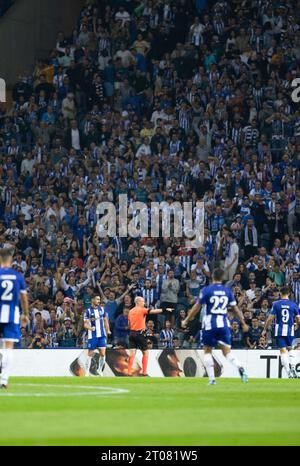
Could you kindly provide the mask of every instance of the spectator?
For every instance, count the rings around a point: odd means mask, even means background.
[[[146,323],[146,336],[149,342],[150,341],[152,344],[152,348],[157,349],[158,347],[158,343],[160,338],[160,334],[157,331],[153,320],[148,320]]]
[[[75,102],[73,93],[68,93],[66,97],[63,99],[62,104],[62,113],[65,119],[71,121],[69,120],[74,120],[76,113],[75,115],[76,109]]]
[[[225,261],[224,265],[225,269],[224,279],[227,280],[232,280],[236,271],[238,264],[239,252],[239,248],[234,238],[233,234],[229,233],[228,233],[227,237],[227,241],[225,253]]]
[[[18,75],[12,92],[13,102],[0,116],[0,245],[13,244],[16,250],[14,266],[25,274],[31,306],[31,331],[49,334],[58,331],[56,319],[72,318],[77,346],[86,344],[81,315],[100,283],[106,307],[114,324],[136,295],[143,294],[149,307],[160,305],[176,309],[171,323],[176,335],[189,347],[198,334],[180,329],[178,311],[191,305],[204,285],[209,283],[212,270],[218,262],[224,268],[227,280],[250,326],[253,315],[261,321],[269,311],[284,284],[290,285],[295,299],[299,301],[300,244],[299,235],[299,114],[289,92],[290,84],[300,65],[297,44],[290,40],[298,27],[297,3],[288,0],[278,22],[271,19],[278,16],[274,5],[258,2],[255,8],[240,8],[238,24],[233,23],[234,4],[213,0],[207,9],[204,3],[182,0],[174,5],[155,0],[132,11],[132,2],[104,2],[100,9],[96,0],[92,0],[82,9],[78,22],[78,31],[69,37],[61,30],[48,57],[39,61],[35,69]],[[99,238],[96,230],[98,204],[109,201],[116,203],[119,194],[128,194],[128,207],[138,200],[145,202],[151,211],[150,202],[167,202],[166,212],[171,213],[173,202],[193,202],[193,221],[199,216],[197,201],[205,202],[203,248],[188,247],[183,238],[158,236],[152,238],[110,236]],[[74,300],[66,314],[65,297]]]
[[[61,327],[57,333],[57,338],[59,345],[59,347],[76,347],[77,332],[75,330],[70,317],[66,317],[63,322],[62,326]]]
[[[271,349],[271,348],[268,343],[266,339],[267,338],[263,336],[262,335],[259,339],[256,349],[262,350]]]
[[[46,324],[45,320],[42,318],[42,314],[41,312],[37,310],[33,316],[34,319],[32,323],[32,332],[35,333],[41,332],[41,333],[45,330]]]
[[[161,305],[164,311],[164,316],[166,316],[166,309],[168,308],[172,308],[174,309],[178,301],[179,286],[179,282],[178,280],[174,278],[174,272],[173,270],[169,270],[167,275],[167,279],[163,282],[162,287],[161,295],[160,297]]]
[[[37,332],[33,337],[31,342],[28,347],[28,349],[45,349],[47,343],[44,337],[44,333],[42,332]]]
[[[127,289],[120,297],[116,299],[116,295],[114,291],[109,291],[108,299],[105,295],[102,290],[101,285],[99,285],[99,289],[104,304],[105,312],[107,313],[110,325],[110,329],[113,335],[114,331],[114,328],[115,322],[117,315],[117,309],[118,307],[122,302],[125,296],[133,289],[133,285],[127,288]]]
[[[115,346],[120,347],[124,347],[124,348],[128,347],[128,340],[129,332],[128,319],[129,309],[124,307],[123,312],[123,313],[118,316],[115,321],[114,334],[114,342]]]
[[[32,342],[32,339],[27,330],[26,327],[21,327],[21,334],[20,345],[20,349],[25,349],[29,348]]]
[[[244,336],[239,324],[240,323],[234,320],[231,325],[231,335],[232,349],[241,349],[244,347],[243,340]]]
[[[174,329],[173,331],[172,326],[172,325],[170,321],[167,321],[166,320],[164,329],[161,330],[160,335],[160,343],[161,343],[163,347],[170,348],[174,347],[173,346]]]
[[[251,324],[251,327],[246,338],[246,342],[248,347],[251,349],[256,349],[259,341],[261,332],[262,332],[262,328],[259,326],[259,322],[257,318],[253,316]]]
[[[60,321],[63,322],[67,319],[67,318],[71,320],[72,323],[75,323],[75,315],[72,309],[72,305],[73,301],[70,298],[66,297],[68,298],[64,298],[64,301],[62,305],[62,311],[63,311],[60,317]]]
[[[190,320],[186,329],[188,331],[184,333],[182,348],[191,348],[193,344],[196,340],[196,336],[201,327],[199,320],[198,321],[195,317],[194,319]]]
[[[197,277],[196,271],[194,269],[190,274],[190,278],[186,280],[186,294],[190,301],[190,302],[195,301],[195,300],[199,295],[201,287],[201,282]]]

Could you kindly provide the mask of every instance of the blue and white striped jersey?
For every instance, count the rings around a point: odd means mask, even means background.
[[[206,314],[203,320],[203,329],[208,330],[219,328],[229,327],[230,325],[227,316],[228,307],[235,306],[237,303],[231,289],[221,284],[213,284],[203,288],[200,292],[199,297],[197,301],[198,304],[206,304]]]
[[[91,339],[105,337],[107,336],[104,323],[104,318],[108,318],[108,314],[105,312],[104,308],[100,306],[96,308],[90,307],[85,311],[84,320],[89,322],[89,323],[91,327],[95,327],[95,331],[88,330],[88,337],[89,341]]]
[[[0,323],[4,324],[9,323],[20,324],[20,293],[26,293],[26,286],[24,278],[20,273],[15,270],[11,268],[0,268]]]
[[[162,342],[163,347],[170,348],[174,347],[173,346],[174,330],[172,329],[168,330],[166,329],[162,329],[160,333],[160,339],[163,340],[169,340],[167,341]]]
[[[275,336],[283,337],[286,336],[294,336],[294,325],[295,317],[299,314],[299,310],[298,305],[294,302],[287,299],[283,299],[273,303],[273,307],[270,313],[276,317]]]

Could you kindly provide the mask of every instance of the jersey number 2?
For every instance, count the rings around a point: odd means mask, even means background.
[[[3,293],[2,294],[1,299],[5,301],[12,301],[13,299],[13,292],[12,294],[13,286],[13,282],[10,280],[5,280],[1,282],[1,287],[5,289]]]

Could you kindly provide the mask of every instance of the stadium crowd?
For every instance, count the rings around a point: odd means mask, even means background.
[[[200,291],[209,281],[214,266],[222,266],[227,283],[233,290],[250,330],[245,336],[230,312],[233,348],[270,348],[273,344],[272,330],[266,339],[260,336],[266,318],[283,285],[288,285],[295,300],[300,305],[300,171],[300,114],[298,106],[291,98],[293,78],[300,77],[300,4],[296,1],[125,0],[88,0],[70,37],[59,31],[55,46],[47,58],[38,61],[33,71],[23,71],[13,89],[13,107],[8,111],[2,107],[0,113],[0,245],[13,244],[16,250],[14,266],[24,274],[30,295],[31,324],[22,328],[21,348],[86,347],[82,316],[94,292],[100,293],[113,331],[111,345],[126,347],[128,338],[128,314],[135,296],[143,295],[148,307],[174,308],[173,314],[167,312],[147,322],[148,348],[167,347],[184,348],[201,347],[201,317],[190,322],[186,329],[180,325]],[[127,194],[129,204],[135,201],[167,203],[202,200],[205,204],[205,240],[203,246],[193,249],[186,247],[184,238],[99,238],[96,231],[98,203],[105,201],[117,203],[118,194]]]

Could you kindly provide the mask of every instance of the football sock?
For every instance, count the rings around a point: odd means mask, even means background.
[[[143,375],[146,375],[147,373],[148,359],[148,355],[143,355],[142,362],[142,367]]]
[[[212,355],[208,353],[207,353],[205,354],[204,355],[204,364],[210,381],[215,380],[214,365],[214,363]]]
[[[290,350],[292,351],[289,351],[289,362],[291,366],[292,369],[295,369],[295,365],[296,363],[295,359],[295,355],[294,351]]]
[[[136,356],[129,356],[128,367],[128,375],[132,374],[131,373],[132,368],[135,357]]]
[[[89,374],[89,372],[92,360],[92,356],[87,356],[87,359],[85,369],[86,374]]]
[[[282,364],[285,369],[287,374],[289,374],[290,370],[289,365],[289,355],[286,353],[282,353],[280,354],[281,362]]]
[[[83,351],[79,357],[78,360],[78,362],[81,367],[85,372],[85,375],[88,375],[92,359],[92,357],[88,355],[88,353],[87,351]]]
[[[231,353],[233,352],[229,352],[226,356],[226,359],[233,365],[238,369],[239,369],[243,366],[239,363],[241,362]]]
[[[13,358],[13,350],[11,349],[4,349],[2,353],[2,368],[1,381],[1,385],[7,385],[8,383],[9,376],[10,376]]]
[[[100,356],[99,363],[99,369],[102,373],[105,363],[105,356]]]
[[[84,369],[86,368],[87,359],[87,355],[88,355],[87,351],[82,351],[82,352],[79,357],[78,360],[79,365]]]

